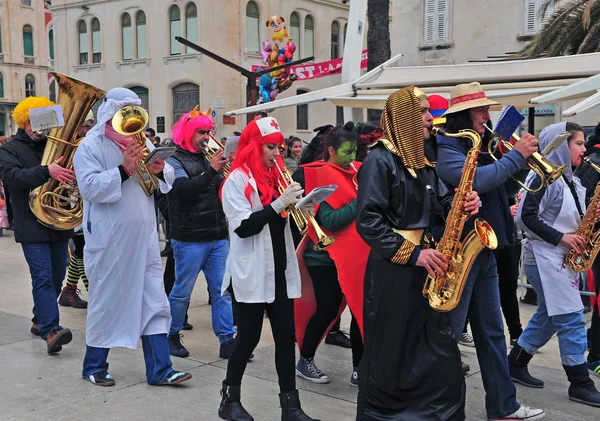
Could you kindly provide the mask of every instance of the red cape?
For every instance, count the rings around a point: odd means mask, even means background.
[[[357,232],[355,221],[334,234],[321,227],[326,234],[336,237],[336,241],[326,249],[336,266],[339,281],[347,302],[358,323],[362,335],[363,332],[363,290],[365,269],[370,249]],[[342,208],[357,197],[357,191],[354,184],[356,173],[355,169],[346,170],[338,166],[321,161],[304,165],[305,185],[305,194],[320,186],[332,184],[336,184],[339,188],[325,201],[335,210]],[[296,250],[301,271],[302,283],[302,295],[295,303],[295,312],[296,334],[298,345],[301,349],[304,334],[308,323],[314,314],[316,307],[312,283],[304,264],[303,253],[306,248],[307,239],[305,237]],[[308,235],[316,244],[316,235],[312,225],[308,231]],[[344,309],[346,302],[341,303],[340,314]],[[354,163],[357,170],[362,163]]]

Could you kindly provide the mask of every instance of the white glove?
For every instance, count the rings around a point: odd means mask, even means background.
[[[299,183],[293,181],[284,191],[279,198],[272,202],[271,205],[275,211],[279,214],[280,213],[291,205],[296,204],[300,199],[301,194],[304,192]]]

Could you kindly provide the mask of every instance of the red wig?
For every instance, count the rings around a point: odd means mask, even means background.
[[[266,167],[263,162],[263,145],[271,143],[279,146],[283,141],[283,135],[279,129],[279,125],[275,119],[271,117],[268,117],[250,122],[242,132],[238,142],[238,147],[235,158],[231,167],[230,173],[238,167],[248,175],[251,173],[255,180],[260,194],[260,199],[263,206],[266,206],[272,202],[274,196],[278,197],[279,195],[275,187],[279,173],[276,168],[272,170]],[[245,196],[250,202],[250,195],[252,191],[252,187],[249,183],[245,190]],[[283,168],[281,159],[278,159],[280,168]]]
[[[190,147],[190,141],[195,132],[199,129],[207,131],[213,130],[214,122],[211,117],[193,110],[183,115],[174,126],[172,132],[173,138],[173,142],[185,150],[193,152]],[[198,114],[196,117],[191,117],[192,113]]]

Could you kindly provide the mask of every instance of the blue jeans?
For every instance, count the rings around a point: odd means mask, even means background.
[[[520,406],[516,399],[516,389],[508,371],[507,350],[500,304],[497,269],[496,262],[492,251],[485,249],[479,255],[473,264],[465,285],[461,299],[457,307],[449,313],[453,327],[454,335],[457,341],[460,339],[468,315],[474,339],[483,382],[486,393],[486,410],[488,418],[499,418],[517,411]]]
[[[185,242],[171,239],[175,262],[176,279],[172,290],[169,296],[172,320],[169,335],[176,335],[182,328],[190,298],[197,278],[201,270],[204,272],[208,287],[212,305],[212,325],[214,333],[219,338],[220,344],[233,339],[235,332],[233,321],[231,295],[221,295],[221,289],[229,247],[227,240],[219,240],[203,242]]]
[[[557,334],[562,364],[566,366],[574,366],[586,363],[585,353],[587,348],[587,336],[583,310],[565,314],[549,316],[547,312],[544,293],[539,272],[536,265],[525,265],[525,271],[528,280],[536,292],[538,306],[535,312],[518,341],[519,345],[528,353],[533,355],[550,340],[553,335]]]
[[[68,241],[58,241],[56,242],[30,243],[21,243],[24,255],[29,267],[32,280],[32,292],[34,304],[32,321],[38,324],[41,336],[44,340],[52,330],[59,330],[63,328],[59,325],[59,312],[57,299],[60,294],[63,281],[65,277],[68,261]]]
[[[162,382],[173,370],[170,358],[168,339],[166,334],[157,334],[141,336],[146,368],[146,376],[148,384],[152,385],[156,385]],[[107,360],[110,349],[93,347],[87,345],[86,352],[83,364],[82,376],[86,378],[93,374],[103,371],[108,371],[109,364]]]

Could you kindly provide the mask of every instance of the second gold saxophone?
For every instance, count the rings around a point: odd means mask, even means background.
[[[432,133],[455,138],[465,137],[471,139],[472,146],[468,153],[463,167],[462,175],[447,218],[445,231],[435,250],[443,253],[448,260],[446,274],[434,277],[428,276],[423,291],[424,296],[428,298],[430,306],[437,311],[450,311],[458,305],[469,273],[473,263],[478,255],[485,247],[495,249],[498,244],[497,238],[490,224],[478,217],[474,223],[474,229],[461,240],[464,225],[470,217],[470,213],[463,211],[464,196],[472,192],[472,187],[477,167],[477,161],[481,146],[481,138],[474,130],[462,130],[456,134],[450,134],[439,128],[431,128]]]
[[[585,247],[582,253],[578,254],[575,250],[571,249],[565,259],[565,263],[572,269],[577,272],[586,272],[591,268],[600,250],[600,230],[593,231],[599,219],[596,215],[596,210],[600,205],[600,181],[595,188],[593,196],[590,201],[585,214],[575,234],[585,239]],[[595,170],[600,174],[600,167],[592,162],[587,156],[582,159],[589,164]]]

